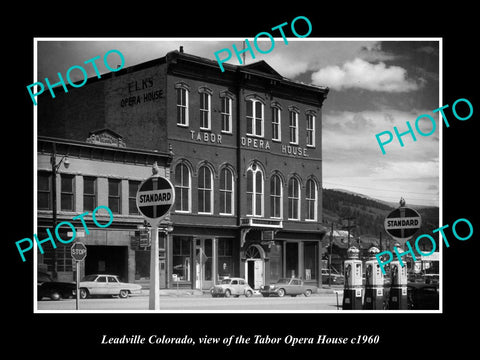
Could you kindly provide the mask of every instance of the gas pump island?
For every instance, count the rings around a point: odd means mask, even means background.
[[[400,260],[392,260],[389,264],[390,268],[391,284],[389,295],[387,301],[384,290],[384,276],[377,259],[375,255],[381,251],[377,248],[372,246],[368,251],[368,260],[365,261],[365,281],[363,281],[363,264],[359,256],[360,250],[353,246],[347,250],[347,260],[344,261],[344,271],[345,277],[343,301],[343,310],[381,310],[385,309],[387,304],[389,310],[408,310],[407,283],[407,266],[401,266]],[[402,197],[400,201],[400,207],[392,211],[385,219],[385,230],[393,239],[402,242],[406,241],[411,238],[417,232],[421,225],[421,218],[419,214],[416,210],[405,207],[405,202]],[[394,247],[403,253],[399,243],[395,243]]]

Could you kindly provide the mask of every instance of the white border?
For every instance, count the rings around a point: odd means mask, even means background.
[[[280,314],[291,313],[326,314],[334,313],[345,314],[357,313],[362,314],[417,314],[432,313],[439,314],[443,313],[443,242],[439,241],[440,259],[439,306],[439,310],[345,310],[341,309],[335,310],[161,310],[157,311],[147,310],[39,310],[37,300],[37,244],[32,249],[33,253],[33,307],[34,313],[59,313],[72,314],[91,313],[95,314],[100,313],[133,313],[137,314],[172,313],[188,314],[195,313],[250,313],[255,314],[262,313],[276,313]],[[232,37],[220,38],[190,38],[186,37],[174,38],[135,38],[73,37],[40,37],[32,39],[34,51],[33,58],[33,83],[37,82],[38,67],[37,62],[37,42],[42,41],[159,41],[165,42],[172,41],[197,41],[201,42],[216,41],[243,41],[247,38]],[[439,45],[439,107],[443,106],[443,37],[352,37],[310,38],[286,38],[290,41],[321,41],[325,42],[334,41],[340,42],[349,41],[438,41]],[[34,106],[33,144],[34,160],[33,184],[34,218],[34,232],[37,228],[37,154],[37,141],[38,137],[37,116],[37,106]],[[443,146],[443,126],[440,126],[439,151],[439,227],[443,226],[443,217],[442,213],[443,203],[443,156],[442,152]],[[256,39],[262,41],[267,41],[267,39]],[[283,38],[273,38],[278,41]]]

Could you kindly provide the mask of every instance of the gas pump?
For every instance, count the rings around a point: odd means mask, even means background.
[[[368,252],[369,254],[369,260],[367,260],[365,264],[366,272],[365,295],[364,300],[364,309],[373,310],[383,310],[384,306],[384,277],[379,264],[374,254],[380,253],[379,249],[375,247],[371,247]]]
[[[407,284],[407,266],[402,267],[397,259],[390,262],[391,278],[391,287],[389,299],[389,309],[398,310],[408,310]],[[397,247],[399,252],[403,252],[402,249]]]
[[[343,310],[361,310],[363,297],[362,290],[363,286],[362,281],[362,262],[359,258],[359,250],[353,246],[347,250],[348,259],[344,263],[344,271],[345,281],[344,285],[343,306]]]

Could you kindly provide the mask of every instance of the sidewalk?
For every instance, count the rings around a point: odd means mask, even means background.
[[[195,296],[199,297],[204,296],[210,296],[210,290],[186,289],[160,289],[160,296],[179,297],[186,297]],[[335,294],[335,292],[343,293],[343,286],[338,285],[336,286],[328,287],[328,284],[321,287],[323,288],[319,288],[317,293],[312,294],[312,296],[318,296]],[[142,287],[140,296],[149,296],[149,287],[147,286]],[[255,290],[253,296],[261,296],[260,292]]]

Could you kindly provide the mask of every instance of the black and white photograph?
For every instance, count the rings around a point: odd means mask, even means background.
[[[450,16],[466,17],[461,31],[450,22],[427,24],[424,11],[404,8],[376,16],[368,12],[351,22],[329,19],[325,12],[303,8],[272,14],[213,16],[213,22],[163,13],[160,23],[124,13],[98,25],[97,30],[87,26],[29,26],[17,43],[24,61],[14,69],[10,97],[23,102],[18,116],[9,117],[10,134],[23,139],[5,153],[15,188],[5,187],[16,221],[7,223],[8,259],[13,265],[10,307],[36,335],[33,341],[114,355],[175,351],[179,356],[277,353],[285,355],[385,354],[398,346],[423,345],[422,355],[440,351],[450,342],[472,344],[473,332],[460,325],[475,307],[476,246],[475,142],[478,96],[471,88],[476,78],[470,17],[458,8]]]
[[[75,281],[78,270],[80,304],[56,292],[38,295],[37,310],[121,310],[234,311],[440,310],[440,244],[433,237],[410,244],[418,250],[399,258],[392,264],[374,254],[395,254],[394,247],[405,250],[407,240],[417,233],[430,233],[439,227],[440,170],[440,135],[436,128],[438,122],[441,39],[325,39],[267,38],[263,41],[162,39],[36,40],[39,79],[58,82],[57,86],[39,85],[29,94],[37,104],[37,238],[48,238],[47,229],[55,229],[56,249],[47,241],[37,248],[37,269],[61,282]],[[151,201],[139,202],[153,187],[142,189],[142,182],[153,175],[169,179],[170,208],[158,213],[159,224],[152,227],[144,213]],[[78,241],[85,245],[86,259],[76,262],[69,249]],[[158,277],[158,305],[148,305],[153,277]],[[386,227],[386,218],[397,208],[391,220],[405,218],[408,223]],[[234,55],[234,63],[215,61],[216,52]],[[152,242],[156,234],[158,265],[151,267]],[[349,258],[357,259],[363,270],[347,272]],[[93,218],[112,221],[108,228],[96,225]],[[461,103],[458,110],[468,114],[469,107]],[[81,228],[74,235],[71,224]]]

